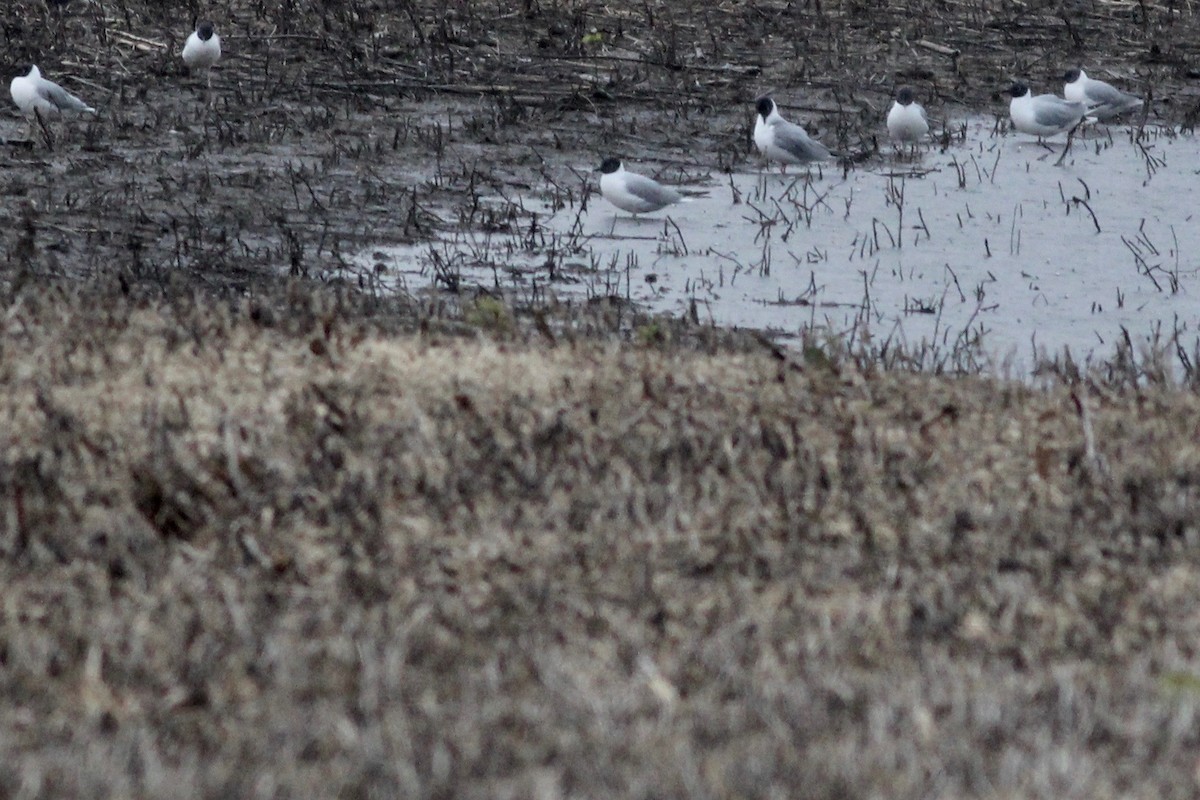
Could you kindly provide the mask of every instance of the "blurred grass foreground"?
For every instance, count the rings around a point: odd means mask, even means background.
[[[259,305],[79,292],[51,284],[5,295],[0,363],[0,795],[38,797],[1189,797],[1196,792],[1200,601],[1197,537],[1200,402],[1171,382],[1015,381],[888,372],[750,347],[390,330],[347,314],[319,290],[289,298],[287,315]]]

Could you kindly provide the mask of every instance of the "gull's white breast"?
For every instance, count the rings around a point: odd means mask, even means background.
[[[204,69],[212,67],[219,59],[221,54],[220,36],[214,32],[208,40],[202,40],[195,31],[188,38],[182,53],[182,57],[187,67],[195,69]]]

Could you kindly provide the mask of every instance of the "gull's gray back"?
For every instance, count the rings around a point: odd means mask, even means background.
[[[1085,85],[1085,97],[1089,103],[1097,105],[1121,105],[1135,98],[1120,91],[1114,87],[1102,81],[1091,81]]]
[[[1143,100],[1133,95],[1125,93],[1106,83],[1094,81],[1086,85],[1085,96],[1089,106],[1089,113],[1094,115],[1096,119],[1103,121],[1122,113],[1135,109],[1143,104]]]
[[[1035,120],[1039,126],[1062,127],[1068,126],[1082,117],[1086,109],[1085,105],[1081,103],[1074,103],[1049,95],[1043,95],[1034,99],[1033,103]]]
[[[781,120],[773,125],[774,133],[774,143],[797,159],[803,161],[817,161],[829,159],[831,153],[825,146],[810,137],[801,126]]]
[[[94,110],[84,102],[68,92],[56,83],[42,78],[38,84],[38,95],[51,103],[60,110],[81,111],[90,111]]]
[[[680,201],[683,197],[676,191],[644,176],[633,174],[626,174],[625,184],[629,192],[642,200],[660,207],[672,204]]]

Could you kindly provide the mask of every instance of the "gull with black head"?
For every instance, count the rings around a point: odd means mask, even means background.
[[[1007,92],[1010,96],[1010,117],[1014,128],[1019,132],[1034,135],[1039,138],[1057,135],[1064,132],[1068,133],[1067,141],[1056,165],[1060,165],[1069,151],[1075,131],[1084,119],[1087,109],[1084,103],[1069,101],[1050,94],[1034,96],[1026,85],[1015,81]]]
[[[914,152],[917,145],[930,129],[924,108],[916,102],[912,88],[902,86],[897,93],[886,120],[890,138],[894,141],[912,145]]]
[[[1084,103],[1087,107],[1087,115],[1099,122],[1105,122],[1120,115],[1140,108],[1143,104],[1143,100],[1133,95],[1124,93],[1105,81],[1089,78],[1081,68],[1073,68],[1064,74],[1064,96],[1068,101]]]
[[[1033,96],[1029,88],[1023,84],[1018,82],[1012,84],[1007,93],[1011,96],[1010,105],[1010,117],[1014,127],[1018,132],[1044,137],[1072,131],[1083,119],[1088,109],[1082,102],[1074,102],[1049,94]]]
[[[683,197],[679,192],[648,177],[626,170],[619,158],[610,157],[605,159],[598,169],[602,174],[600,180],[600,190],[603,197],[618,209],[636,215],[654,212],[683,201]]]
[[[181,56],[186,66],[193,72],[204,72],[207,78],[207,85],[211,90],[211,69],[221,57],[221,40],[212,21],[205,20],[198,23],[195,29],[186,40]]]
[[[808,135],[803,127],[787,121],[781,116],[772,98],[764,96],[755,101],[757,114],[753,137],[756,147],[770,161],[779,161],[785,173],[787,165],[805,165],[830,159],[832,155],[829,149]]]

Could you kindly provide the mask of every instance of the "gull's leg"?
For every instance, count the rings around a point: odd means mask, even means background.
[[[46,145],[49,150],[53,150],[54,142],[53,137],[44,118],[41,113],[40,109],[34,108],[34,115],[43,135]]]
[[[1075,133],[1079,128],[1082,123],[1082,119],[1073,126],[1068,133],[1067,140],[1063,150],[1057,161],[1055,162],[1055,166],[1060,166],[1063,162],[1071,147]]]

